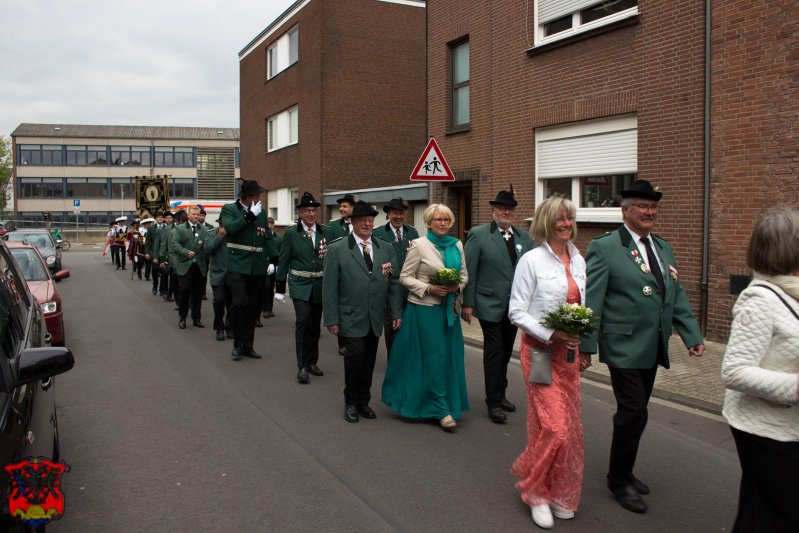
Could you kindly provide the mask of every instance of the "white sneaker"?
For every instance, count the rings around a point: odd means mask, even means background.
[[[550,507],[551,511],[554,516],[560,519],[566,520],[574,518],[575,513],[564,508],[554,503],[550,503]]]
[[[554,519],[548,504],[537,505],[531,506],[531,511],[533,522],[540,527],[546,529],[551,529],[554,525]]]

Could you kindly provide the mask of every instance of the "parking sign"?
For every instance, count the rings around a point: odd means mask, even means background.
[[[80,208],[80,203],[81,203],[80,199],[74,199],[73,202],[73,207],[78,208]]]

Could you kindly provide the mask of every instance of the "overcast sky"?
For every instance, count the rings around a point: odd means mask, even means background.
[[[102,0],[17,0],[3,3],[0,16],[0,135],[8,136],[21,122],[46,123],[226,127],[239,127],[239,52],[292,4],[295,0],[139,0],[133,3]]]

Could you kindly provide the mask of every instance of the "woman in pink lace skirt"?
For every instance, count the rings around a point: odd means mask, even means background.
[[[515,484],[524,502],[530,506],[533,520],[540,527],[548,529],[554,526],[553,516],[563,519],[573,518],[580,501],[583,469],[584,442],[580,411],[581,391],[579,377],[580,371],[590,366],[590,355],[581,353],[573,362],[567,362],[567,350],[578,350],[579,338],[562,331],[551,330],[541,323],[544,316],[565,303],[585,303],[585,261],[572,242],[576,235],[575,208],[571,201],[561,197],[551,197],[537,208],[531,228],[532,236],[539,245],[520,259],[515,272],[509,309],[510,321],[522,330],[521,362],[525,377],[531,376],[531,356],[551,361],[551,373],[536,371],[535,382],[526,381],[528,412],[528,444],[512,467],[512,473],[521,479]],[[551,384],[542,383],[551,375]]]

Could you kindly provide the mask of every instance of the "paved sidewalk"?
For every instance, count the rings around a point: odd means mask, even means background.
[[[675,333],[671,337],[669,353],[671,368],[667,370],[660,367],[657,376],[653,396],[673,401],[714,413],[720,414],[725,392],[720,376],[721,361],[727,344],[705,341],[706,350],[704,356],[700,358],[690,357],[679,336]],[[469,344],[482,347],[483,338],[478,319],[473,319],[471,325],[461,320],[465,342]],[[601,363],[594,357],[592,366],[583,373],[584,378],[609,383],[609,372],[607,366]],[[519,333],[516,340],[514,357],[518,359],[521,333]]]

